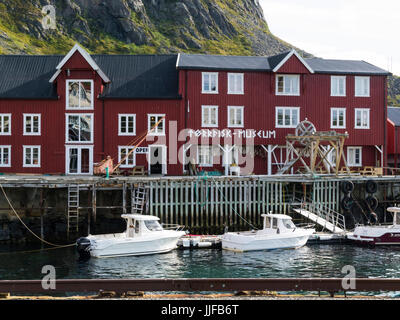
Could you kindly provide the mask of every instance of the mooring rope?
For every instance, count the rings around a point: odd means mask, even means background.
[[[54,244],[43,239],[32,231],[22,220],[14,208],[9,199],[1,183],[0,186],[0,187],[10,207],[19,220],[23,225],[31,234],[42,242],[55,248],[52,248],[52,249],[69,247],[77,245],[75,243],[64,245],[62,245]]]

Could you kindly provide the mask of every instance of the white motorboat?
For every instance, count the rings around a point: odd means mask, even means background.
[[[108,257],[127,256],[144,255],[169,252],[177,247],[177,242],[186,232],[181,230],[179,226],[172,230],[165,229],[160,225],[158,217],[146,215],[134,214],[124,214],[120,216],[125,219],[127,223],[126,231],[122,233],[113,234],[91,235],[77,240],[77,247],[78,253],[82,256],[91,257]]]
[[[389,207],[386,211],[393,213],[393,223],[389,225],[357,226],[352,233],[347,235],[348,239],[358,244],[375,245],[400,245],[400,207]]]
[[[227,232],[222,237],[222,248],[228,250],[242,252],[246,251],[265,250],[292,248],[298,248],[304,246],[307,242],[309,238],[316,230],[312,228],[298,228],[293,222],[291,217],[283,214],[263,214],[263,229],[255,231],[235,232]]]

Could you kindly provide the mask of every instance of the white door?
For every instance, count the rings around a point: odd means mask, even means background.
[[[148,170],[149,174],[160,174],[165,175],[167,172],[166,150],[166,146],[160,145],[150,145],[149,147],[148,160],[149,166]]]
[[[89,175],[93,175],[93,146],[66,146],[66,174]]]

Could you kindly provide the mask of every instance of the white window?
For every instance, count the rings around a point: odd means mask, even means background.
[[[241,73],[228,73],[228,94],[244,94],[244,75]]]
[[[370,109],[365,109],[355,109],[355,128],[358,129],[369,129],[370,127]]]
[[[358,97],[369,97],[370,95],[370,77],[355,77],[355,96]]]
[[[213,147],[211,146],[198,146],[198,165],[204,167],[212,167],[213,165]]]
[[[66,89],[67,90],[66,95],[66,109],[93,109],[93,80],[67,80]]]
[[[120,162],[123,160],[125,160],[121,163],[120,167],[123,168],[131,168],[135,167],[136,163],[136,155],[135,151],[131,152],[134,148],[135,147],[129,146],[118,146],[119,150],[118,155],[119,153],[119,157],[118,161]]]
[[[331,76],[331,96],[346,96],[346,77],[344,76]]]
[[[66,114],[66,142],[69,143],[71,142],[76,143],[93,143],[93,114]]]
[[[23,167],[40,167],[41,150],[41,146],[23,146]]]
[[[24,135],[40,135],[41,133],[41,115],[39,114],[24,114]]]
[[[218,73],[214,73],[204,72],[202,74],[202,93],[218,93]]]
[[[347,158],[348,166],[362,166],[362,148],[360,147],[348,147],[347,150]]]
[[[136,115],[134,114],[119,114],[119,135],[124,135],[131,136],[136,135]]]
[[[346,128],[346,109],[344,108],[331,108],[331,128]]]
[[[218,106],[202,106],[202,126],[205,127],[218,127]]]
[[[11,146],[0,146],[0,167],[11,167]]]
[[[11,135],[11,114],[0,114],[0,135]]]
[[[279,128],[294,128],[298,125],[300,116],[300,108],[298,107],[276,107],[276,127]]]
[[[296,96],[300,95],[300,76],[298,75],[277,75],[276,78],[276,95],[296,95]]]
[[[164,119],[162,118],[166,116],[164,115],[166,114],[148,114],[148,127],[149,135],[165,135],[165,117]],[[158,122],[158,126],[157,124]]]
[[[244,107],[242,106],[228,106],[228,127],[244,127]]]

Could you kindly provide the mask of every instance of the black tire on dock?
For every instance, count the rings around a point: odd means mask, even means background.
[[[342,209],[347,210],[351,210],[354,204],[354,200],[351,197],[347,196],[343,198],[340,204],[342,208]]]
[[[365,200],[367,203],[370,209],[374,211],[375,210],[377,209],[379,203],[377,198],[373,196],[368,196]]]
[[[354,186],[353,182],[349,181],[342,181],[341,184],[341,188],[342,192],[348,194],[346,193],[350,193],[354,190]]]
[[[366,190],[367,192],[372,194],[376,192],[377,192],[378,188],[378,184],[373,180],[368,180],[366,183]]]

